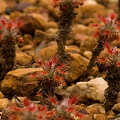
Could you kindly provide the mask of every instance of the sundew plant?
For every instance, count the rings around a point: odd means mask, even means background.
[[[23,39],[22,38],[18,32],[19,32],[19,28],[24,24],[21,21],[13,20],[10,21],[8,20],[4,17],[0,17],[0,67],[1,65],[0,70],[0,81],[2,80],[8,71],[12,70],[13,66],[14,66],[15,50],[15,46],[17,42],[23,43]]]
[[[91,59],[90,60],[89,64],[88,64],[86,73],[82,76],[84,76],[83,79],[88,74],[91,68],[95,65],[95,61],[96,59],[104,48],[106,42],[110,43],[115,40],[119,40],[119,36],[118,32],[119,34],[118,30],[120,29],[120,21],[117,21],[116,15],[113,11],[107,18],[102,17],[100,14],[97,14],[97,18],[99,23],[93,24],[92,23],[92,27],[96,27],[96,29],[93,35],[94,38],[97,38],[97,44],[93,50]]]
[[[53,7],[59,7],[59,20],[58,22],[59,30],[57,34],[56,40],[58,47],[57,51],[57,55],[60,59],[60,61],[61,63],[65,61],[65,59],[69,58],[68,57],[66,53],[65,48],[66,40],[67,40],[72,29],[71,28],[73,19],[76,18],[77,12],[76,13],[75,8],[78,8],[79,5],[83,5],[85,0],[79,0],[81,1],[73,0],[53,0]]]
[[[106,111],[109,111],[114,105],[115,104],[117,103],[118,94],[120,90],[120,79],[119,81],[120,75],[120,53],[117,48],[116,46],[112,47],[108,44],[110,43],[106,43],[107,52],[106,57],[107,58],[101,59],[99,61],[99,65],[97,66],[101,66],[102,64],[103,69],[104,67],[103,71],[106,72],[106,76],[105,79],[107,82],[109,87],[106,89],[104,94],[105,98],[104,104]]]

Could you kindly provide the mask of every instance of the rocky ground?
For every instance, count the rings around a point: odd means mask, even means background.
[[[24,44],[20,44],[16,45],[16,49],[15,66],[13,70],[8,72],[4,79],[3,79],[1,84],[0,101],[0,110],[2,115],[3,108],[8,107],[14,102],[14,94],[21,100],[26,96],[33,93],[35,88],[37,84],[37,79],[30,79],[29,76],[30,75],[41,70],[41,68],[36,67],[36,64],[32,64],[33,59],[38,59],[42,58],[42,60],[48,60],[56,54],[57,49],[57,45],[55,39],[56,33],[58,30],[58,8],[53,8],[49,1],[51,0],[0,0],[0,14],[5,16],[8,19],[21,19],[25,25],[21,31],[23,35]],[[82,120],[120,120],[120,96],[118,102],[111,110],[106,113],[103,105],[104,99],[104,90],[108,87],[107,83],[104,79],[106,75],[98,72],[98,68],[95,66],[90,72],[88,77],[81,81],[80,82],[80,77],[82,76],[86,69],[92,54],[92,51],[96,44],[96,39],[93,38],[94,29],[90,25],[97,20],[94,16],[95,13],[100,13],[105,16],[113,9],[117,14],[118,12],[117,1],[113,0],[110,3],[109,0],[88,0],[85,5],[77,9],[78,14],[76,18],[73,22],[72,31],[68,40],[65,47],[66,51],[72,58],[72,60],[68,67],[71,68],[67,71],[69,76],[66,80],[67,80],[68,84],[67,88],[58,90],[57,93],[62,96],[69,96],[69,93],[73,93],[80,97],[80,104],[76,106],[78,110],[84,109],[88,112]],[[117,46],[120,50],[120,43],[116,43],[116,40],[112,44]],[[100,58],[105,57],[104,50],[100,56]]]

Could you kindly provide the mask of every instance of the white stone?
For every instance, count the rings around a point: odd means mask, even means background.
[[[94,0],[87,0],[85,3],[85,5],[96,5],[98,3]]]
[[[95,100],[99,100],[101,102],[105,101],[104,100],[104,91],[108,86],[107,82],[101,77],[99,78],[93,79],[87,82],[79,82],[75,84],[77,85],[72,86],[67,89],[67,91],[71,91],[75,92],[79,95],[86,98]]]

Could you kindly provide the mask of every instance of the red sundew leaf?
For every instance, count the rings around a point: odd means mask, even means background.
[[[10,109],[11,110],[20,112],[18,111],[22,111],[21,110],[20,108],[15,106],[11,106]]]
[[[37,96],[42,96],[42,93],[37,92]]]
[[[53,4],[55,2],[59,2],[61,0],[53,0]]]
[[[28,99],[24,99],[23,102],[23,103],[25,106],[29,106],[30,105],[30,101]]]
[[[93,24],[92,22],[91,27],[98,27],[100,25],[98,24]]]
[[[102,63],[106,62],[108,60],[106,59],[100,59],[99,62]]]
[[[32,104],[28,106],[28,111],[32,112],[36,110],[36,106],[33,104]]]
[[[77,97],[73,97],[72,99],[68,101],[68,104],[71,105],[76,103],[77,99]]]
[[[76,110],[72,107],[69,108],[65,111],[70,112],[74,112]]]
[[[112,20],[116,19],[116,15],[117,14],[114,13],[110,14],[111,21]]]
[[[60,120],[65,120],[67,119],[61,118],[57,119]]]
[[[47,99],[56,105],[58,104],[58,101],[54,100],[54,98],[52,97],[50,97]]]
[[[113,54],[112,47],[110,47],[109,43],[105,43],[107,49],[107,53],[111,54],[112,56]]]
[[[0,26],[0,29],[2,29],[2,26]]]
[[[107,20],[106,19],[102,17],[100,20],[106,24],[107,24]]]
[[[101,32],[97,29],[96,29],[94,34],[93,35],[94,38],[98,37],[100,33]]]
[[[50,111],[48,111],[47,114],[49,116],[53,116],[54,115],[54,111],[52,110]]]
[[[111,34],[110,30],[106,29],[108,30],[105,30],[104,34],[109,36]]]
[[[18,39],[19,43],[24,43],[24,41],[22,37],[21,37]]]
[[[97,14],[97,18],[100,19],[101,19],[102,15],[101,17],[101,14]]]
[[[64,79],[58,75],[55,75],[55,79],[59,82]]]
[[[120,67],[120,62],[119,60],[116,64],[117,67]]]
[[[63,79],[63,77],[58,76],[60,75],[55,75],[55,78],[60,85],[61,82],[62,85],[66,85],[66,83]]]
[[[97,14],[97,17],[100,21],[105,23],[106,24],[107,24],[107,20],[100,15],[102,14]]]
[[[53,0],[52,2],[54,3],[59,2],[61,1],[59,0]]]
[[[41,106],[40,111],[46,111],[47,110],[47,106]]]
[[[37,63],[41,66],[42,66],[43,62],[39,60],[36,60]]]
[[[110,55],[114,55],[113,54],[112,50],[107,50],[107,51]]]
[[[120,29],[120,25],[116,25],[115,27],[116,29]]]
[[[64,74],[68,73],[67,72],[60,70],[59,69],[59,73]]]
[[[14,115],[10,115],[9,118],[9,120],[18,120],[19,118],[19,117]]]
[[[84,115],[78,112],[77,111],[76,116],[82,119],[84,116]]]
[[[43,118],[43,115],[39,115],[36,117],[40,120],[43,120],[44,116]]]
[[[6,25],[6,20],[1,20],[1,23],[4,25]]]
[[[66,66],[64,65],[66,64],[61,64],[61,65],[56,68],[56,69],[60,69]]]
[[[51,61],[51,60],[47,62],[49,63],[47,63],[50,68],[52,67],[50,66],[54,63]]]
[[[11,23],[7,23],[7,28],[11,29],[13,26],[14,25],[10,22]]]
[[[110,45],[107,41],[107,43],[105,43],[105,45],[107,49],[111,49]]]
[[[37,110],[40,111],[41,107],[40,103],[37,107]]]
[[[18,22],[17,25],[17,27],[21,27],[23,23],[22,22]]]
[[[41,72],[42,75],[45,75],[49,73],[46,71]]]
[[[34,74],[28,76],[31,77],[36,77],[34,76],[38,75],[38,73],[34,73]]]
[[[117,21],[117,24],[120,24],[120,21]]]
[[[52,60],[53,63],[56,64],[58,60],[57,57],[53,57]]]

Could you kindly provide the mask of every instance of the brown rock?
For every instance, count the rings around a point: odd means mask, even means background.
[[[10,14],[10,19],[14,19],[21,15],[21,12],[17,11],[15,11]]]
[[[88,108],[86,108],[88,112],[91,116],[94,116],[96,114],[105,114],[105,108],[101,105],[103,104],[98,103],[94,103],[96,104],[93,104],[89,106],[86,107]]]
[[[22,65],[22,66],[30,64],[30,63],[32,60],[32,56],[29,55],[21,51],[17,52],[16,51],[16,55],[15,60],[18,65]]]
[[[58,19],[59,17],[58,12],[59,14],[59,8],[57,7],[53,9],[50,8],[50,6],[49,6],[49,10],[51,14],[54,18]]]
[[[57,28],[50,28],[46,30],[46,33],[50,35],[50,36],[54,36],[54,38],[58,30]],[[51,23],[51,22],[50,21],[50,23]],[[53,24],[54,24],[54,23],[53,22]]]
[[[77,35],[76,33],[74,37],[73,35],[73,38],[76,45],[77,43],[78,47],[81,43],[83,39],[84,40],[87,36],[84,34],[82,34],[78,33]]]
[[[75,53],[80,53],[80,48],[78,46],[72,45],[68,45],[70,46],[66,46],[65,50],[66,48],[66,52],[67,52],[70,53],[68,52]]]
[[[118,103],[114,105],[112,109],[114,111],[120,112],[120,103]]]
[[[84,25],[80,24],[75,24],[73,27],[71,34],[71,36],[76,35],[76,33],[79,34],[77,33],[85,34],[85,32],[87,29],[88,28]]]
[[[85,58],[80,55],[81,54],[76,54],[70,53],[70,55],[72,59],[72,61],[70,61],[70,63],[69,68],[70,68],[68,72],[69,75],[67,76],[69,76],[68,81],[71,82],[72,82],[82,75],[83,75],[83,74],[85,71],[87,67],[89,61]]]
[[[6,106],[9,104],[9,100],[6,98],[2,98],[4,99],[0,99],[0,110],[1,110]]]
[[[24,21],[25,27],[21,27],[21,29],[20,29],[22,33],[27,34],[31,34],[33,37],[35,30],[36,29],[45,30],[48,26],[47,27],[47,22],[42,15],[34,13],[29,13],[31,14],[26,14],[28,15],[24,14],[22,15],[17,18],[19,20]]]
[[[51,46],[41,49],[39,53],[35,55],[35,59],[43,58],[41,59],[45,60],[49,60],[50,59],[56,54],[57,50],[57,45],[52,45],[54,46]]]
[[[114,110],[109,110],[106,115],[108,120],[113,118],[115,115],[116,114],[112,111]]]
[[[48,21],[46,27],[49,28],[58,28],[58,24],[56,22],[50,21],[49,23]]]
[[[29,6],[25,8],[23,12],[26,13],[33,13],[37,11],[38,9],[38,7],[33,6]]]
[[[14,9],[17,11],[22,12],[23,12],[24,9],[29,6],[32,6],[32,3],[28,2],[24,1],[26,2],[22,2],[16,5]]]
[[[35,4],[36,0],[19,0],[20,3],[27,2],[34,4]]]
[[[107,120],[105,114],[95,114],[94,116],[94,120]]]
[[[26,97],[17,97],[22,103],[25,98],[26,100]],[[16,104],[16,102],[14,98],[12,98],[11,102],[14,104]]]
[[[113,118],[114,116],[107,116],[107,120],[109,120]],[[115,119],[113,119],[113,120],[114,120]],[[117,120],[117,119],[116,118],[116,120]]]
[[[3,98],[4,98],[4,96],[2,92],[0,90],[0,99]]]
[[[33,18],[35,21],[35,22],[39,22],[38,23],[37,29],[40,29],[45,30],[46,28],[47,22],[42,15],[34,13],[32,13],[28,15]]]
[[[19,49],[23,51],[32,50],[33,49],[33,45],[26,45],[22,47]]]
[[[83,53],[84,57],[86,57],[87,59],[91,59],[92,53],[91,51],[86,51]]]
[[[38,6],[48,8],[50,5],[50,0],[40,0],[39,4],[38,5]]]
[[[105,6],[106,7],[109,5],[110,1],[111,0],[96,0],[97,2]]]
[[[87,37],[81,42],[80,47],[80,49],[82,54],[86,51],[93,51],[93,47],[94,48],[96,44],[96,40],[91,37]]]
[[[7,4],[5,0],[0,0],[0,14],[4,13],[7,7]]]
[[[93,117],[89,115],[85,115],[82,120],[93,120]]]
[[[23,47],[25,45],[34,45],[32,37],[30,34],[25,34],[23,37],[24,42],[22,44],[20,43],[16,44],[20,47]]]
[[[30,75],[37,72],[41,71],[41,68],[27,68],[25,69],[18,69],[8,72],[6,76],[2,82],[1,85],[1,91],[6,95],[28,95],[34,91],[32,90],[36,87],[37,83],[37,79],[33,77],[32,79],[28,76]]]
[[[49,28],[49,30],[48,28],[45,32],[41,30],[36,29],[38,30],[35,30],[34,40],[34,44],[38,46],[41,42],[43,39],[44,41],[47,40],[49,42],[54,39],[54,38],[56,34],[57,30],[53,28]],[[54,42],[55,42],[55,41],[54,40]],[[48,44],[49,44],[49,43],[48,42]]]
[[[90,109],[89,108],[88,113],[92,116],[96,115],[94,114],[99,114],[100,112],[99,108],[95,107],[94,107]]]
[[[102,14],[104,17],[107,13],[107,12],[104,6],[99,4],[90,4],[92,5],[87,4],[82,7],[82,12],[84,16],[82,17],[86,18],[95,17],[95,15],[93,14],[97,13]],[[80,10],[79,12],[81,12]]]

